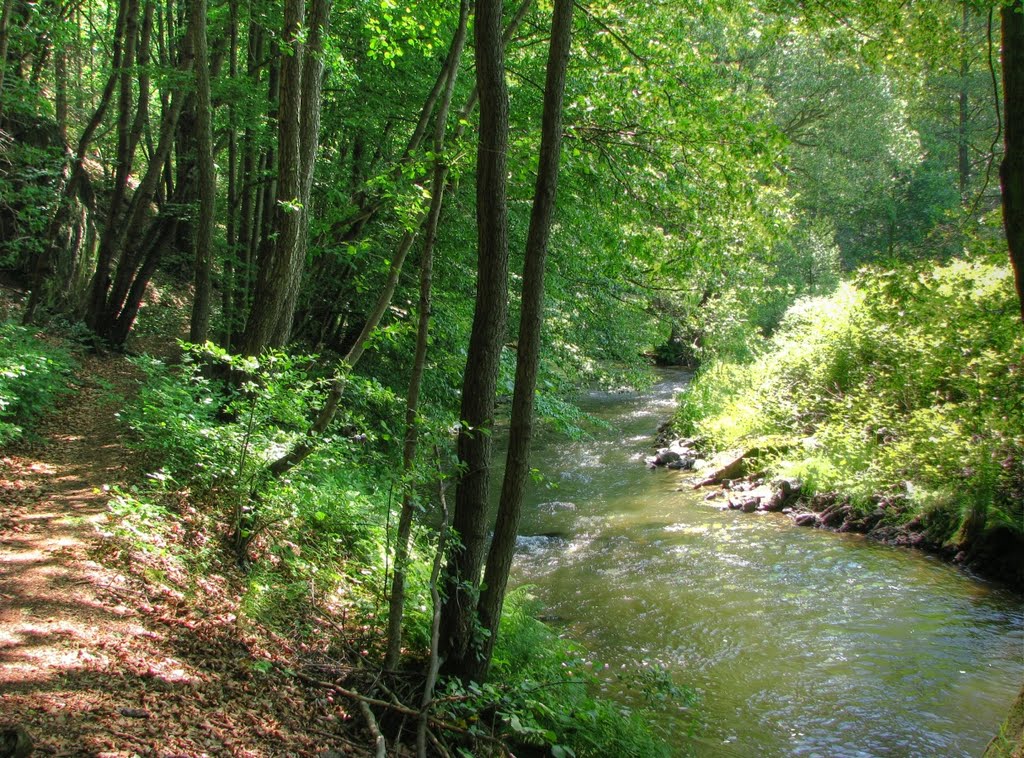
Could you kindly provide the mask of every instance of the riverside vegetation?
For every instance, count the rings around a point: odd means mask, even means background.
[[[1009,272],[998,258],[980,254],[943,265],[917,265],[898,270],[865,270],[828,296],[801,300],[788,310],[777,332],[743,359],[725,353],[703,366],[682,396],[675,423],[684,434],[701,434],[716,448],[759,447],[757,466],[761,477],[800,481],[803,497],[820,512],[840,501],[847,509],[824,522],[892,539],[904,532],[914,536],[901,542],[927,547],[1024,588],[1024,568],[1018,558],[1024,543],[1024,393],[1024,334],[1019,325]]]
[[[1021,537],[1021,316],[1024,312],[1024,16],[1021,0],[876,0],[830,4],[785,0],[682,3],[464,0],[458,3],[371,1],[84,0],[73,4],[4,1],[0,10],[0,276],[15,298],[0,332],[0,444],[33,450],[33,427],[51,409],[116,399],[124,441],[110,430],[95,453],[116,450],[133,471],[110,484],[105,558],[150,590],[203,610],[215,633],[258,634],[309,655],[229,659],[322,712],[339,697],[348,704],[333,740],[354,722],[376,754],[399,742],[420,754],[536,752],[564,755],[655,755],[680,746],[659,741],[646,714],[596,697],[605,669],[586,652],[532,618],[526,589],[505,597],[527,487],[548,485],[529,464],[536,424],[579,435],[587,424],[573,400],[584,387],[639,384],[649,360],[700,366],[676,423],[719,447],[759,448],[766,475],[790,477],[851,512],[922,531],[938,549],[1010,574]],[[684,682],[646,668],[634,678],[654,709],[692,700]],[[63,464],[89,442],[52,431]],[[505,468],[491,454],[496,424],[509,421]],[[25,512],[2,520],[12,535],[39,522]],[[119,384],[89,377],[96,365],[115,366]],[[46,474],[46,462],[32,459],[19,470]],[[31,648],[31,630],[11,644]]]

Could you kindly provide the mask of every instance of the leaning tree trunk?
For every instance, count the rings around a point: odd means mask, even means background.
[[[443,671],[461,677],[472,673],[476,651],[475,620],[481,570],[484,558],[491,459],[491,441],[498,374],[507,318],[508,270],[508,247],[506,177],[508,137],[508,95],[501,38],[502,0],[481,0],[477,3],[475,23],[475,48],[480,109],[476,189],[478,249],[475,309],[463,382],[457,450],[462,473],[457,485],[453,525],[462,543],[453,553],[447,570],[446,597],[442,613]]]
[[[1024,1],[1016,0],[1001,9],[1003,50],[1004,127],[1004,156],[1000,170],[1004,224],[1021,312],[1021,317],[1024,322]]]

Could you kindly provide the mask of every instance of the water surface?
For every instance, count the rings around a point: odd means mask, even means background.
[[[513,583],[534,585],[545,610],[602,660],[615,664],[647,660],[667,666],[677,683],[695,687],[703,699],[697,738],[685,737],[693,714],[668,715],[667,727],[680,752],[706,756],[980,756],[1024,680],[1024,606],[1020,598],[921,553],[878,545],[858,536],[792,527],[787,517],[719,511],[686,486],[677,472],[647,471],[642,462],[658,423],[670,415],[675,391],[686,381],[682,373],[668,373],[651,391],[640,394],[592,393],[584,403],[586,410],[610,424],[587,440],[541,439],[532,461],[558,488],[533,487],[526,504]]]

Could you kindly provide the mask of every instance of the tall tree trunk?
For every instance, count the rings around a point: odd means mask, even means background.
[[[457,450],[462,472],[457,485],[453,524],[462,545],[453,550],[447,573],[446,598],[442,614],[443,666],[446,673],[462,676],[471,674],[476,654],[475,624],[480,575],[484,557],[491,460],[491,435],[496,399],[496,388],[507,317],[508,273],[508,243],[506,182],[508,134],[508,97],[501,32],[502,0],[481,0],[477,3],[475,23],[475,48],[480,109],[476,188],[478,249],[475,309],[463,382]]]
[[[301,107],[299,128],[300,132],[299,202],[302,209],[302,219],[294,252],[291,256],[281,313],[274,335],[274,343],[281,345],[287,344],[291,337],[294,315],[306,257],[308,236],[308,224],[316,159],[319,149],[319,137],[321,117],[321,95],[324,70],[323,55],[324,39],[328,33],[331,5],[330,0],[312,0],[306,47],[303,58]]]
[[[497,519],[486,565],[478,612],[481,626],[488,632],[483,641],[482,655],[476,657],[470,677],[478,681],[486,680],[497,635],[529,471],[529,457],[534,418],[534,401],[539,363],[543,319],[545,266],[552,218],[555,207],[562,133],[562,106],[566,72],[571,45],[573,0],[555,0],[545,88],[538,173],[525,252],[521,312],[518,341],[516,375],[510,424],[509,446]]]
[[[112,287],[105,293],[98,313],[91,315],[93,329],[102,337],[118,344],[113,338],[115,324],[119,317],[136,270],[140,253],[137,241],[143,238],[151,224],[160,222],[159,217],[147,224],[146,219],[151,202],[160,185],[165,163],[169,158],[178,122],[187,96],[181,92],[176,92],[172,97],[170,106],[163,114],[157,148],[124,214],[123,222],[112,237],[110,244],[113,258],[115,253],[119,260]],[[183,74],[189,72],[191,65],[191,56],[184,56],[179,69]],[[176,188],[176,193],[183,198],[183,188],[188,186],[188,181]]]
[[[238,276],[238,230],[239,226],[238,189],[238,161],[237,110],[234,101],[228,104],[228,130],[227,210],[226,231],[227,253],[223,263],[223,274],[221,284],[223,329],[221,344],[230,351],[236,326],[236,314],[235,307],[239,300],[236,280]],[[236,2],[229,5],[229,77],[233,84],[237,82],[238,74],[237,64],[238,52],[238,10]]]
[[[62,142],[66,145],[68,141],[68,120],[69,110],[67,81],[68,77],[67,66],[67,59],[68,49],[66,44],[62,41],[57,44],[54,53],[54,77],[55,99],[55,113],[58,129]],[[0,61],[5,59],[1,56]]]
[[[962,7],[960,46],[959,92],[958,97],[958,167],[959,189],[962,201],[966,200],[970,177],[969,136],[969,108],[968,77],[970,69],[969,44],[969,5],[967,0],[963,0]]]
[[[132,64],[135,58],[138,16],[138,0],[121,0],[124,16],[124,32],[122,60],[124,65],[116,72],[119,92],[116,128],[117,134],[116,166],[113,191],[105,225],[100,241],[97,265],[93,276],[86,320],[92,330],[98,330],[102,321],[110,280],[110,272],[119,250],[118,239],[122,236],[124,203],[134,150],[131,140],[131,115],[133,96]]]
[[[3,0],[2,8],[0,8],[0,116],[2,116],[3,103],[2,98],[4,86],[10,35],[9,31],[12,12],[14,4],[14,0]]]
[[[376,329],[390,304],[406,257],[415,239],[416,230],[411,230],[404,233],[392,255],[387,279],[371,311],[368,315],[357,338],[339,362],[324,404],[304,438],[283,455],[271,463],[267,473],[272,477],[279,477],[299,464],[312,453],[321,436],[334,419],[345,389],[348,374],[361,358],[370,337]],[[458,39],[457,30],[444,67],[449,70],[457,63],[457,58],[452,54]]]
[[[96,133],[104,119],[120,77],[123,58],[123,42],[127,17],[127,3],[119,2],[112,48],[111,71],[91,117],[80,135],[70,171],[70,178],[66,183],[57,211],[49,223],[46,234],[46,250],[40,257],[33,276],[30,295],[23,318],[26,324],[34,319],[38,309],[46,297],[47,277],[59,267],[55,260],[65,251],[64,231],[75,208],[81,203],[91,212],[92,187],[85,169],[85,157]],[[76,292],[68,299],[77,303]]]
[[[386,669],[394,669],[400,658],[406,573],[408,566],[408,554],[414,508],[412,486],[418,439],[418,402],[426,360],[429,333],[434,246],[448,173],[448,167],[443,154],[448,115],[465,39],[469,13],[469,0],[461,0],[459,25],[449,53],[448,78],[435,121],[433,141],[434,162],[431,189],[431,203],[428,215],[420,266],[417,340],[407,398],[403,452],[403,471],[408,483],[403,498],[396,539],[394,575],[389,606],[388,627],[388,641],[384,664]]]
[[[1021,310],[1021,317],[1024,322],[1024,0],[1016,0],[1001,9],[1003,53],[1004,129],[1004,156],[1000,170],[1004,224]]]
[[[277,239],[266,260],[260,262],[255,295],[242,344],[242,353],[255,356],[269,347],[282,347],[280,327],[288,292],[288,283],[294,265],[293,259],[299,248],[300,235],[305,223],[305,211],[301,203],[301,124],[305,10],[304,0],[285,0],[283,51],[281,65],[280,108],[278,119],[278,185],[275,208]]]
[[[192,309],[189,340],[195,344],[204,343],[208,337],[211,299],[212,244],[216,207],[216,178],[214,168],[209,60],[206,29],[206,0],[191,0],[190,27],[189,32],[192,38],[196,94],[196,139],[199,189],[199,209],[195,239],[195,292]]]

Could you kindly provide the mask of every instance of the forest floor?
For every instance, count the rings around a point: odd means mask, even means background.
[[[324,690],[306,689],[285,672],[297,665],[295,648],[272,634],[239,621],[237,588],[230,577],[210,575],[192,592],[179,592],[172,584],[146,578],[160,570],[110,537],[107,490],[139,480],[116,412],[135,391],[140,377],[130,362],[120,355],[82,355],[76,390],[64,396],[27,445],[0,453],[0,756],[4,754],[4,729],[21,728],[32,738],[37,756],[328,756],[369,754],[366,749],[349,741],[357,730],[343,702],[335,705]]]

